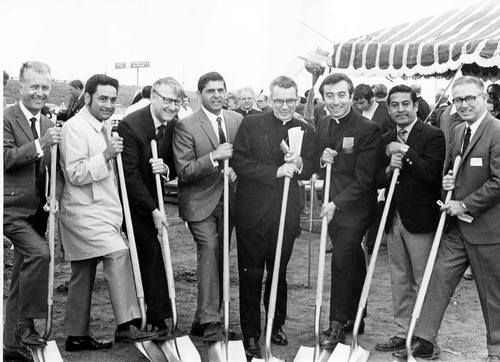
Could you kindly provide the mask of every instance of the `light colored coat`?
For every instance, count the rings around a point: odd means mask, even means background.
[[[60,201],[60,227],[62,240],[66,254],[67,260],[83,260],[101,256],[128,248],[120,233],[123,218],[122,211],[117,185],[118,181],[113,168],[106,164],[103,152],[107,146],[106,136],[110,140],[110,131],[99,121],[90,114],[86,106],[81,111],[67,122],[62,128],[61,155],[60,160],[65,179],[65,185],[63,195]]]

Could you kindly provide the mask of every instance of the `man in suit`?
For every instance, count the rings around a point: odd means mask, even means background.
[[[388,189],[395,169],[400,171],[386,224],[387,242],[393,301],[394,317],[397,327],[396,334],[389,341],[376,344],[375,348],[380,351],[393,351],[404,348],[412,313],[429,255],[440,215],[436,202],[441,196],[441,178],[445,155],[445,144],[443,131],[423,122],[417,118],[418,103],[416,94],[409,86],[397,85],[390,90],[388,97],[389,111],[397,127],[383,136],[383,145],[385,152],[382,156],[377,176],[378,187]]]
[[[187,222],[197,246],[198,304],[191,330],[191,335],[202,336],[206,342],[222,341],[225,337],[221,322],[222,290],[223,205],[224,171],[223,162],[233,156],[233,144],[242,116],[232,111],[222,110],[223,102],[226,96],[226,85],[222,76],[214,71],[200,77],[198,84],[198,94],[202,108],[175,124],[173,143],[179,190],[178,198],[180,216]],[[228,175],[232,184],[236,179],[236,175],[230,167]]]
[[[415,92],[417,95],[418,104],[419,104],[418,108],[417,117],[423,121],[426,122],[428,117],[430,113],[430,107],[429,105],[421,95],[421,85],[417,83],[415,83],[411,85],[411,87]]]
[[[479,78],[468,76],[457,78],[452,87],[453,102],[460,116],[465,122],[457,126],[452,134],[452,146],[445,163],[451,165],[459,154],[463,157],[456,175],[449,171],[443,178],[443,190],[453,191],[452,199],[441,208],[451,216],[446,235],[441,242],[429,287],[422,309],[412,346],[413,357],[434,357],[439,351],[434,345],[445,311],[466,268],[470,265],[473,272],[485,321],[488,356],[486,362],[500,361],[500,238],[500,225],[498,217],[500,211],[500,122],[487,112],[484,85]],[[464,220],[466,215],[475,218],[470,222]]]
[[[239,107],[235,111],[239,113],[245,117],[252,114],[256,114],[261,113],[261,111],[253,108],[255,98],[255,94],[254,90],[250,87],[245,87],[238,90],[236,95],[238,100]]]
[[[152,87],[151,104],[128,115],[118,124],[118,132],[123,139],[124,146],[123,153],[123,164],[140,266],[147,308],[147,320],[152,326],[152,331],[156,332],[161,338],[165,338],[168,331],[165,319],[171,317],[171,307],[169,301],[168,288],[161,246],[157,237],[162,234],[163,225],[167,226],[166,216],[159,211],[159,203],[164,200],[158,200],[156,188],[155,175],[160,174],[168,180],[176,177],[172,145],[172,139],[174,127],[182,100],[185,94],[181,85],[174,78],[168,77],[157,80]],[[153,158],[150,143],[154,138],[157,142],[158,158]]]
[[[324,173],[324,168],[328,162],[332,165],[330,191],[330,201],[325,207],[324,212],[331,220],[328,227],[329,235],[333,245],[331,271],[330,327],[325,331],[325,338],[322,342],[323,348],[334,348],[337,344],[345,341],[345,327],[347,331],[352,329],[366,273],[366,266],[361,244],[363,236],[372,222],[376,211],[377,188],[375,182],[375,176],[377,169],[377,161],[380,157],[382,136],[378,126],[352,109],[354,87],[350,78],[341,73],[327,75],[320,87],[320,92],[331,115],[322,119],[317,127],[314,145],[314,161],[316,171]],[[364,331],[364,324],[360,332]]]
[[[316,128],[320,120],[328,115],[328,111],[324,103],[322,102],[321,102],[314,106],[314,125]]]
[[[239,181],[235,201],[240,293],[240,318],[247,357],[261,358],[258,342],[261,332],[260,302],[264,270],[268,269],[264,297],[264,304],[267,312],[268,307],[278,232],[285,176],[291,178],[288,200],[278,283],[276,311],[272,331],[271,342],[280,345],[288,344],[287,336],[282,329],[287,315],[287,292],[286,275],[287,265],[291,255],[295,238],[300,234],[300,206],[298,180],[308,180],[312,173],[312,153],[313,127],[292,117],[299,102],[297,85],[291,78],[280,76],[271,82],[270,90],[273,112],[250,116],[243,121],[236,139],[233,160],[233,166],[238,175]],[[288,129],[299,127],[304,132],[300,154],[283,153],[279,145],[283,140],[288,141]]]
[[[387,99],[388,90],[386,86],[384,84],[378,83],[380,84],[376,84],[372,85],[372,88],[375,99],[376,102],[387,109],[388,108]]]
[[[84,93],[83,88],[83,84],[80,80],[76,79],[69,83],[69,89],[71,96],[66,111],[60,112],[57,117],[58,120],[64,121],[68,120],[81,110],[85,104],[83,95]]]
[[[359,84],[354,89],[353,99],[356,107],[363,116],[371,120],[379,126],[383,134],[394,128],[394,123],[386,107],[380,106],[376,100],[375,102],[374,94],[370,86],[365,84]]]
[[[263,112],[270,112],[272,111],[272,107],[269,104],[269,97],[265,94],[260,94],[256,100],[256,104],[259,109]]]
[[[14,246],[13,266],[3,334],[3,356],[5,360],[33,360],[26,347],[43,347],[46,343],[35,330],[34,319],[45,319],[47,315],[48,276],[50,256],[48,246],[44,239],[48,214],[43,208],[46,202],[44,192],[45,176],[45,165],[50,165],[50,146],[59,144],[61,137],[61,131],[40,112],[47,100],[51,87],[51,72],[48,65],[40,62],[29,61],[22,64],[19,77],[21,99],[15,105],[4,110],[4,139],[3,143],[4,159],[4,204],[3,225],[4,235],[10,239]]]
[[[60,232],[65,251],[66,258],[71,262],[71,275],[69,283],[64,325],[68,336],[65,345],[67,351],[92,350],[106,349],[111,347],[111,342],[99,342],[90,337],[89,332],[92,292],[97,265],[101,260],[103,264],[103,273],[108,289],[116,324],[115,341],[138,342],[158,338],[157,334],[140,330],[140,313],[128,247],[121,234],[123,216],[115,172],[114,158],[123,150],[123,141],[119,136],[112,136],[104,123],[114,112],[119,84],[117,80],[102,74],[96,74],[87,81],[84,95],[86,105],[80,112],[65,123],[62,129],[60,164],[66,178],[60,204]]]

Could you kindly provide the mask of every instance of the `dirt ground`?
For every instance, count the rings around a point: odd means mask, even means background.
[[[314,309],[315,299],[319,234],[303,231],[301,236],[297,239],[288,270],[289,297],[288,316],[284,329],[290,339],[287,347],[272,346],[273,354],[292,362],[300,346],[314,346]],[[441,361],[481,361],[486,355],[486,334],[475,282],[462,280],[446,313],[438,342],[443,351],[441,357]],[[171,222],[169,234],[176,284],[176,291],[181,335],[188,334],[196,306],[196,250],[191,234],[184,224],[177,217],[176,205],[168,204],[167,213]],[[395,329],[392,317],[392,305],[389,278],[387,252],[385,248],[381,248],[369,297],[369,305],[365,334],[360,337],[359,341],[362,347],[371,351],[370,361],[395,361],[390,353],[382,353],[374,350],[375,343],[391,338]],[[54,295],[54,323],[51,338],[56,340],[64,361],[148,361],[132,344],[117,344],[107,351],[67,353],[64,349],[64,320],[66,293],[56,289]],[[113,315],[101,269],[99,268],[93,298],[91,326],[91,333],[94,338],[112,340],[115,328]],[[240,333],[239,313],[237,263],[235,241],[233,236],[231,252],[231,328]],[[324,327],[328,322],[330,267],[331,256],[327,255],[322,320]],[[70,263],[60,261],[56,264],[55,287],[62,286],[70,277]],[[208,361],[207,348],[199,337],[191,337],[193,342],[199,351],[203,361]],[[312,242],[311,288],[308,287],[308,241]],[[7,297],[11,268],[5,268],[4,281],[4,304]],[[6,250],[5,259],[8,263],[13,253]],[[308,231],[308,222],[303,222],[303,229]],[[260,343],[263,352],[265,343],[262,336]],[[346,343],[350,344],[352,338],[348,336]]]

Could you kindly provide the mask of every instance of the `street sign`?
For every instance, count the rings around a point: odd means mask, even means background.
[[[126,62],[115,62],[115,69],[122,69],[126,68]]]
[[[135,68],[137,72],[137,85],[139,85],[139,68],[145,68],[150,67],[150,61],[136,61],[132,62],[115,62],[115,69],[126,69]]]
[[[130,67],[133,68],[142,68],[149,67],[149,61],[136,61],[134,62],[130,62]]]

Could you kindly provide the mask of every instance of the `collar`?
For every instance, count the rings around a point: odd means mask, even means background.
[[[479,127],[481,123],[484,119],[486,117],[487,111],[485,111],[479,118],[478,120],[471,124],[469,125],[466,121],[466,127],[470,127],[471,131],[471,137],[472,137]]]
[[[23,100],[19,100],[19,104],[22,111],[24,115],[28,121],[32,118],[35,117],[39,123],[40,120],[41,114],[41,111],[34,115],[26,108],[22,101]]]
[[[414,121],[410,124],[404,127],[399,127],[401,126],[397,125],[397,132],[398,134],[401,129],[405,129],[406,130],[408,135],[409,135],[412,129],[416,123],[418,119],[417,116]]]
[[[215,115],[215,114],[209,111],[202,105],[201,104],[201,108],[206,115],[210,121],[210,122],[215,123],[217,122],[217,118],[220,117],[224,122],[224,118],[222,110],[221,111],[219,115]]]
[[[340,124],[340,123],[348,120],[350,115],[352,111],[352,107],[350,107],[348,112],[346,114],[339,118],[335,118],[332,116],[331,115],[331,119],[335,121],[336,124]]]
[[[274,113],[273,111],[273,115],[276,121],[280,123],[282,123],[283,127],[285,125],[292,120],[293,116],[293,115],[288,119],[284,121],[278,118]]]
[[[87,105],[86,107],[83,107],[79,113],[79,114],[83,116],[86,121],[98,132],[101,132],[103,128],[105,128],[103,120],[102,122],[95,118],[90,112]]]

